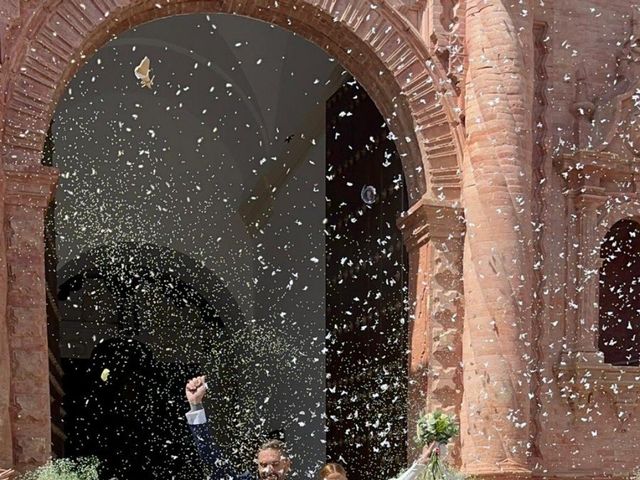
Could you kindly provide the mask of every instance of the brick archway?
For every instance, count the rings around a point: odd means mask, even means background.
[[[311,0],[213,1],[176,0],[172,1],[96,0],[48,0],[27,19],[23,18],[23,27],[16,31],[9,26],[8,46],[2,50],[11,52],[3,87],[7,93],[2,126],[2,159],[5,164],[39,165],[46,133],[57,102],[67,83],[88,57],[113,36],[142,23],[171,15],[191,13],[232,13],[267,21],[293,31],[323,48],[353,74],[368,92],[398,138],[395,142],[402,157],[411,204],[424,196],[455,200],[459,197],[462,133],[453,108],[454,92],[437,59],[430,57],[416,29],[389,4],[372,0],[344,1]]]
[[[234,13],[280,25],[323,48],[355,76],[388,121],[402,159],[411,209],[402,224],[410,259],[410,289],[415,305],[414,320],[410,328],[412,350],[419,353],[411,358],[412,376],[423,377],[426,358],[419,352],[440,351],[427,345],[430,337],[424,335],[429,316],[438,320],[433,328],[452,323],[461,316],[462,282],[435,282],[430,289],[423,286],[431,283],[430,273],[443,254],[451,256],[444,267],[461,277],[460,210],[453,207],[459,198],[463,136],[454,105],[458,99],[437,59],[429,56],[426,44],[414,27],[390,3],[373,0],[170,0],[42,0],[38,5],[0,0],[0,84],[5,94],[0,100],[0,159],[4,171],[0,192],[4,192],[5,236],[0,236],[0,251],[7,253],[0,261],[0,293],[7,292],[6,304],[0,299],[0,314],[6,317],[6,326],[0,322],[0,366],[9,365],[10,376],[0,376],[0,465],[13,465],[20,469],[46,461],[50,453],[49,380],[50,360],[47,355],[46,298],[44,275],[43,213],[56,181],[56,170],[40,165],[47,131],[57,103],[71,78],[91,54],[116,35],[145,22],[177,14],[200,13]],[[457,391],[451,396],[449,386],[434,381],[428,394],[437,405],[445,405],[457,411],[461,402],[460,331],[451,340],[456,355],[438,359],[438,368],[450,371]],[[424,384],[419,379],[411,396],[416,405],[424,401]],[[437,312],[428,312],[423,305],[437,305],[444,295],[451,300]],[[446,247],[442,252],[429,249],[427,244],[434,235]],[[439,237],[445,232],[454,231],[454,236]]]

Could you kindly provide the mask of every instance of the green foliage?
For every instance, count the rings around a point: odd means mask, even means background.
[[[451,439],[459,434],[459,427],[454,417],[439,411],[424,414],[418,419],[417,426],[416,442],[422,447],[432,444],[434,442],[441,445],[448,443]],[[438,454],[432,454],[425,470],[421,477],[422,480],[462,480],[464,476],[452,469],[442,460]]]
[[[432,443],[445,444],[452,438],[459,434],[459,428],[454,417],[439,411],[425,414],[420,417],[417,423],[417,431],[416,442],[423,447]]]
[[[19,480],[98,480],[98,467],[99,463],[97,459],[93,457],[88,458],[70,459],[59,459],[53,460],[47,464],[21,476]]]

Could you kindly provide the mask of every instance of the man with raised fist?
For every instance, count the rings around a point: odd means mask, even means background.
[[[249,480],[254,477],[249,473],[239,473],[235,471],[216,444],[210,432],[205,411],[202,403],[207,390],[207,386],[204,375],[190,379],[185,388],[186,397],[190,405],[190,410],[186,415],[200,458],[211,470],[210,475],[212,479],[229,478],[243,480]],[[258,479],[263,480],[285,480],[291,468],[291,461],[287,452],[286,444],[279,440],[269,440],[262,444],[257,453],[256,461],[258,468]]]

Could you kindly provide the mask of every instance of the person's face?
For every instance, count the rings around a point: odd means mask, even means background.
[[[286,478],[290,468],[290,460],[282,456],[281,452],[279,450],[271,449],[259,450],[257,461],[258,465],[259,478],[262,480],[282,480]]]

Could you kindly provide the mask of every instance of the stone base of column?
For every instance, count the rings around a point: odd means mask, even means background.
[[[532,480],[628,480],[630,475],[597,475],[584,473],[568,472],[564,473],[557,473],[541,475],[537,474],[530,478]]]
[[[471,473],[464,473],[468,477],[474,480],[533,480],[534,478],[531,472],[526,473],[512,472],[497,472],[492,473],[485,473],[481,474]],[[546,476],[544,480],[547,480]]]
[[[463,471],[467,477],[471,477],[475,480],[530,480],[533,478],[533,474],[531,470],[516,464],[503,465],[503,466],[492,464],[488,464],[484,465],[477,465],[472,469]]]

